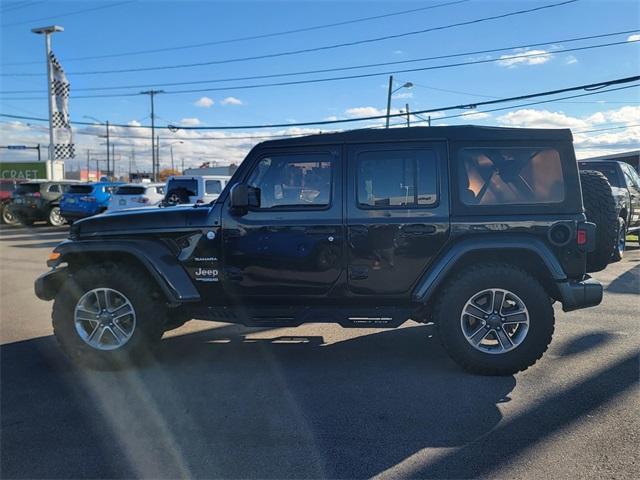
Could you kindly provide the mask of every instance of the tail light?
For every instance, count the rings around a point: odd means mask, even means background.
[[[40,198],[41,197],[41,193],[40,192],[36,192],[31,195],[36,198]]]
[[[588,240],[587,230],[583,229],[578,229],[577,232],[576,240],[578,245],[586,245]]]
[[[83,202],[96,202],[96,198],[91,196],[84,196],[79,198],[79,200]]]

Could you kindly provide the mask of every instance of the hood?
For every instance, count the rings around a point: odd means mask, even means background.
[[[191,206],[184,207],[156,208],[152,207],[135,209],[129,209],[107,214],[101,214],[75,222],[71,227],[70,234],[72,238],[110,235],[141,234],[155,233],[205,227],[214,223],[214,219],[219,213],[220,206],[214,203],[210,206],[195,207]]]

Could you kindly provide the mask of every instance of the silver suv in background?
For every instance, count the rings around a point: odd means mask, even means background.
[[[164,183],[137,183],[122,185],[112,194],[108,207],[108,211],[115,211],[130,208],[134,208],[146,206],[155,206],[159,204],[163,201],[166,192]]]
[[[174,176],[169,178],[166,189],[166,195],[164,201],[168,205],[201,203],[206,204],[216,200],[225,187],[231,177],[218,175],[210,175],[195,176]]]

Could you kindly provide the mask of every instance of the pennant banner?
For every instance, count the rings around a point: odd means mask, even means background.
[[[62,68],[55,55],[51,51],[49,60],[51,65],[52,75],[52,84],[51,93],[53,97],[53,105],[52,118],[54,145],[53,158],[58,159],[75,158],[75,146],[73,142],[69,113],[68,102],[69,97],[70,85]]]

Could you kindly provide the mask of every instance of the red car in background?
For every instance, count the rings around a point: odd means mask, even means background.
[[[12,225],[17,223],[16,218],[12,215],[7,207],[11,199],[12,194],[18,184],[23,182],[26,180],[8,179],[0,179],[0,222],[4,224],[8,224]]]

